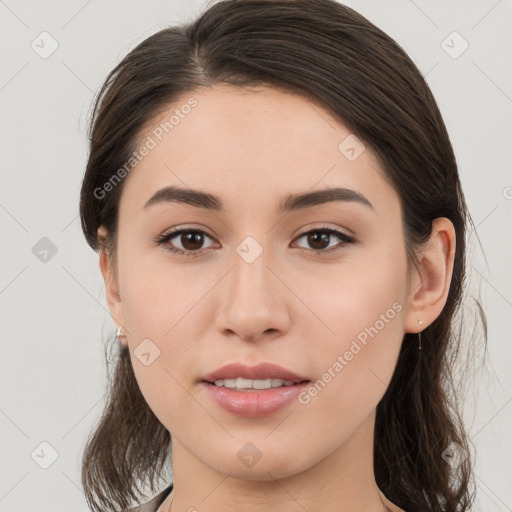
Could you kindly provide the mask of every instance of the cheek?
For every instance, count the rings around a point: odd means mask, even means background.
[[[142,393],[158,417],[158,411],[184,410],[178,406],[191,398],[182,386],[188,387],[197,377],[197,343],[191,343],[191,340],[201,341],[206,335],[200,332],[205,323],[205,313],[201,305],[207,293],[218,281],[211,273],[200,273],[192,266],[172,264],[165,260],[157,263],[146,257],[139,257],[133,252],[119,262],[123,310],[126,326],[130,334],[129,339],[133,368]],[[153,362],[147,367],[138,357],[144,349]]]
[[[360,253],[338,265],[333,265],[328,268],[319,266],[302,272],[301,277],[294,288],[294,292],[303,299],[309,310],[307,314],[310,326],[318,330],[324,339],[333,341],[326,344],[326,350],[331,350],[333,345],[340,349],[342,344],[354,338],[376,324],[379,334],[386,336],[386,332],[401,333],[400,311],[404,309],[404,299],[406,282],[405,261],[401,253],[397,252],[378,264]],[[360,337],[364,340],[364,333]]]
[[[198,272],[196,266],[172,263],[171,256],[161,255],[157,258],[152,257],[151,251],[160,251],[160,249],[152,249],[148,252],[138,252],[125,253],[125,258],[119,261],[120,286],[122,293],[123,312],[128,330],[137,337],[154,337],[159,339],[170,338],[174,329],[180,330],[190,322],[190,317],[195,315],[194,309],[208,290],[214,283],[211,274]]]
[[[332,414],[354,414],[358,411],[362,414],[366,413],[379,402],[390,381],[395,368],[403,337],[403,317],[405,310],[404,300],[406,280],[406,264],[405,253],[384,248],[371,254],[373,258],[379,257],[379,265],[365,255],[359,254],[338,267],[333,267],[318,274],[304,273],[296,293],[304,298],[312,313],[308,312],[301,321],[305,339],[315,340],[314,349],[309,358],[319,381],[316,393],[324,397],[316,403],[333,404]]]

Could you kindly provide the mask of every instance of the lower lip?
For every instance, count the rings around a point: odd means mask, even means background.
[[[261,417],[269,415],[280,410],[294,400],[309,383],[309,381],[294,384],[294,385],[262,390],[256,390],[238,391],[206,382],[201,382],[212,399],[223,409],[236,415],[248,417]]]

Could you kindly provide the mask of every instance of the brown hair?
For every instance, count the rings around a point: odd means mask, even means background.
[[[97,251],[103,245],[115,261],[118,208],[125,178],[100,198],[98,192],[122,168],[137,147],[142,131],[171,103],[201,87],[222,82],[239,86],[264,84],[297,94],[326,107],[374,152],[400,198],[409,265],[417,263],[414,252],[428,240],[434,218],[447,217],[454,225],[457,243],[452,280],[445,307],[437,319],[423,331],[421,353],[416,334],[405,333],[393,378],[376,411],[374,462],[376,483],[387,498],[405,510],[413,508],[435,512],[465,512],[471,505],[472,466],[468,441],[459,413],[452,371],[464,336],[455,327],[465,279],[465,234],[471,219],[466,207],[453,150],[438,106],[424,78],[400,46],[363,16],[334,0],[224,0],[210,6],[193,22],[159,31],[139,44],[110,72],[95,101],[90,128],[90,153],[80,195],[81,224],[88,244]],[[139,496],[139,482],[149,483],[152,491],[169,455],[170,434],[154,415],[139,390],[127,348],[119,348],[102,417],[88,440],[83,457],[82,482],[88,503],[94,511],[126,507]],[[457,443],[469,457],[454,469],[441,455],[452,443]],[[109,232],[105,240],[98,240],[97,231],[102,224]],[[485,316],[479,305],[479,313],[486,332]]]

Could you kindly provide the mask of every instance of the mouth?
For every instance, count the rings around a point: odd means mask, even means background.
[[[208,395],[217,405],[226,411],[235,415],[255,418],[267,416],[277,412],[292,403],[308,384],[312,381],[281,366],[271,363],[261,363],[255,366],[248,366],[242,363],[235,362],[225,365],[204,377],[200,381]]]
[[[288,387],[303,383],[310,382],[309,380],[285,380],[277,378],[259,379],[247,379],[242,377],[238,377],[233,379],[220,379],[212,382],[210,381],[203,381],[208,384],[237,391],[245,392],[266,390],[275,388]]]

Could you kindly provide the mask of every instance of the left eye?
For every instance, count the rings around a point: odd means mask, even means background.
[[[306,232],[299,236],[298,239],[305,237],[307,237],[307,242],[314,247],[312,251],[322,253],[329,253],[334,251],[341,250],[344,246],[355,243],[355,239],[352,237],[332,228],[327,227],[323,227]],[[336,247],[336,246],[329,248],[324,247],[325,242],[332,238],[333,236],[342,242],[341,247]]]
[[[167,250],[173,253],[186,256],[197,256],[201,254],[202,245],[204,244],[204,237],[212,239],[208,234],[201,230],[195,229],[181,229],[163,234],[155,240],[155,245],[165,245]],[[298,236],[296,241],[306,237],[307,241],[314,248],[308,250],[321,254],[341,250],[344,246],[355,243],[354,238],[339,231],[328,227],[324,227],[308,231]],[[329,241],[334,236],[341,243],[342,247],[334,247],[329,248],[329,242],[326,249],[325,243]],[[170,241],[176,238],[182,243],[182,248],[172,247]]]

